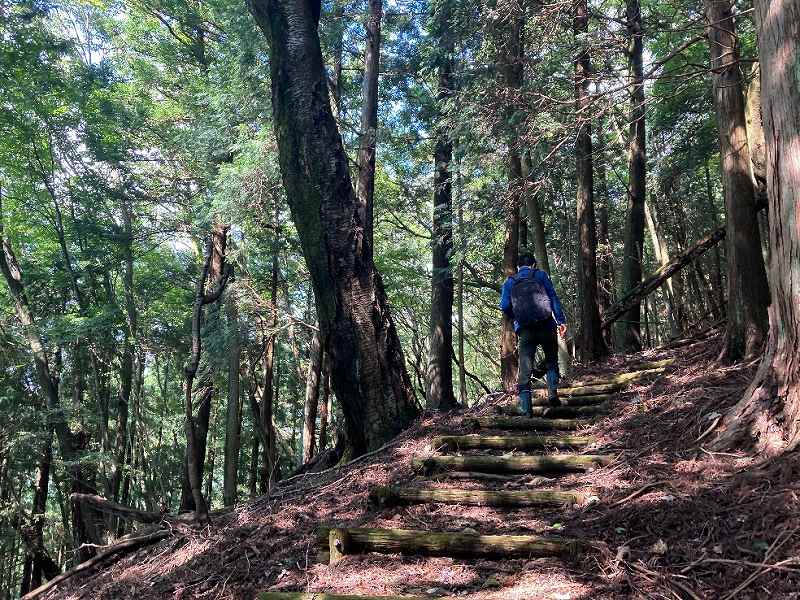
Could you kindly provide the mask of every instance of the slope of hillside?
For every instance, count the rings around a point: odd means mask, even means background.
[[[434,435],[472,433],[471,418],[493,414],[509,399],[500,394],[484,398],[466,412],[426,417],[382,450],[339,469],[298,477],[279,486],[272,495],[248,501],[204,527],[174,526],[166,539],[85,576],[76,576],[42,597],[66,599],[89,598],[252,598],[262,591],[323,591],[336,593],[479,599],[551,598],[555,599],[614,598],[649,595],[666,598],[792,598],[800,587],[800,552],[800,462],[796,454],[760,463],[745,453],[715,453],[706,447],[720,414],[742,395],[756,364],[721,366],[714,361],[720,339],[714,339],[630,358],[625,364],[611,361],[592,376],[629,371],[632,364],[674,357],[675,361],[652,380],[632,384],[610,401],[610,412],[579,432],[597,439],[579,452],[614,456],[610,464],[578,473],[505,475],[491,480],[455,479],[447,473],[425,477],[411,469],[412,458],[432,456]],[[350,555],[329,566],[315,533],[319,525],[355,526],[489,534],[524,533],[576,538],[589,546],[578,558],[456,558],[370,554]],[[486,488],[505,490],[566,489],[582,493],[588,501],[565,506],[512,508],[435,504],[377,507],[368,496],[377,485],[423,483],[431,487]],[[521,452],[494,450],[483,454],[517,456]]]

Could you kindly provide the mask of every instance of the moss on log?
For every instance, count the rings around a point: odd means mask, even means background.
[[[509,457],[480,455],[474,456],[438,456],[426,458],[412,458],[412,467],[416,470],[426,473],[431,473],[441,470],[447,470],[470,471],[492,473],[562,473],[583,471],[610,463],[613,457],[606,455],[585,455],[564,454],[545,456],[519,456]]]
[[[619,393],[625,384],[619,383],[605,383],[596,385],[559,388],[558,393],[560,398],[565,397],[592,396],[603,394]],[[546,389],[540,389],[538,388],[533,390],[533,395],[537,398],[547,398],[548,392]]]
[[[350,538],[349,551],[353,553],[364,553],[368,552],[413,554],[435,556],[460,557],[554,557],[575,558],[584,545],[577,539],[536,536],[534,535],[484,535],[468,532],[430,532],[421,530],[359,528],[348,528],[347,532]],[[328,528],[319,528],[318,538],[328,539]]]
[[[596,438],[592,436],[548,436],[526,435],[515,435],[497,436],[473,434],[472,435],[450,436],[438,436],[431,441],[434,448],[448,450],[471,449],[527,450],[547,448],[566,448],[581,447],[597,442]]]
[[[620,373],[611,377],[606,377],[590,378],[573,382],[571,388],[588,387],[600,385],[619,384],[626,384],[645,379],[654,376],[662,374],[673,360],[668,360],[657,363],[649,363],[652,365],[657,365],[664,363],[662,366],[651,366],[649,365],[645,368],[630,372]]]
[[[465,420],[466,424],[476,429],[482,428],[489,429],[518,429],[534,431],[549,431],[556,430],[567,431],[580,429],[582,427],[592,424],[592,420],[586,419],[559,419],[517,416],[491,416],[489,417],[479,417]]]
[[[499,490],[421,487],[380,486],[371,490],[370,497],[372,503],[380,507],[407,504],[434,503],[479,506],[509,507],[560,506],[567,504],[582,504],[585,499],[584,494],[557,490]]]

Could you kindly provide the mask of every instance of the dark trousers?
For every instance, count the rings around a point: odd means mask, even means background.
[[[519,369],[518,388],[520,392],[530,389],[530,380],[534,366],[534,359],[537,347],[541,346],[545,355],[545,362],[547,370],[547,381],[549,392],[555,393],[559,379],[558,364],[558,347],[556,330],[549,326],[533,326],[523,327],[517,332],[519,349]]]

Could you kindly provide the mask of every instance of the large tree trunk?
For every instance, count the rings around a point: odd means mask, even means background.
[[[363,225],[363,235],[365,242],[365,252],[373,252],[374,246],[373,233],[374,187],[375,183],[378,99],[378,83],[379,79],[382,5],[382,0],[368,0],[369,10],[365,28],[367,36],[364,59],[364,70],[362,86],[362,108],[360,128],[360,144],[358,156],[358,176],[356,186],[356,193],[360,220]]]
[[[319,402],[321,378],[322,374],[323,345],[320,332],[316,331],[312,337],[306,382],[303,432],[302,436],[303,444],[303,455],[302,460],[304,464],[309,462],[319,451],[315,444],[316,424]]]
[[[599,360],[609,353],[602,334],[597,292],[596,241],[596,227],[594,207],[591,126],[588,114],[590,105],[589,90],[591,71],[589,51],[584,42],[580,47],[575,63],[575,81],[577,136],[575,149],[576,159],[578,248],[577,269],[579,320],[578,347],[584,360]],[[575,8],[574,30],[576,37],[588,33],[588,11],[587,0],[579,0]]]
[[[800,212],[797,207],[800,196],[800,41],[800,3],[788,0],[755,0],[757,22],[759,26],[759,53],[762,77],[762,105],[766,143],[766,174],[769,215],[771,258],[770,270],[771,300],[769,311],[770,328],[765,354],[754,380],[742,399],[725,418],[726,430],[720,441],[722,446],[741,447],[745,441],[755,441],[760,450],[770,453],[794,449],[800,444]]]
[[[744,102],[739,63],[738,44],[730,0],[704,0],[714,86],[714,101],[716,109],[726,209],[728,280],[727,322],[726,343],[723,355],[729,360],[752,356],[760,352],[768,330],[767,309],[769,302],[768,284],[762,255],[761,240],[758,224],[746,126]]]
[[[639,0],[626,0],[626,12],[628,39],[629,80],[631,101],[630,114],[628,206],[624,243],[622,274],[623,295],[641,283],[645,219],[646,172],[645,119],[645,97],[643,73],[643,50],[641,9]],[[631,306],[622,323],[619,342],[625,351],[634,352],[641,349],[640,328],[641,306],[637,303]]]
[[[452,238],[453,215],[452,204],[452,185],[450,168],[453,152],[453,144],[447,127],[438,126],[434,152],[434,181],[433,204],[431,312],[429,339],[429,358],[426,381],[426,407],[433,410],[449,410],[457,405],[453,390],[453,375],[452,362],[454,282],[450,259],[453,247]],[[437,100],[440,118],[444,118],[445,104],[453,93],[452,70],[454,39],[450,26],[451,13],[449,0],[445,0],[436,5],[434,17],[435,27],[434,35],[438,38],[438,81]]]
[[[228,372],[228,401],[226,411],[226,428],[224,462],[223,501],[226,506],[231,506],[237,502],[237,491],[239,460],[241,441],[241,420],[242,422],[240,395],[240,375],[242,348],[241,347],[240,328],[236,295],[229,292],[226,299],[230,342]]]
[[[524,183],[518,137],[511,122],[515,107],[511,104],[507,109],[508,144],[509,148],[508,159],[510,202],[507,213],[502,264],[503,275],[507,277],[515,274],[517,270],[517,259],[519,254],[520,208]],[[525,21],[525,7],[521,5],[512,5],[511,15],[504,15],[502,19],[508,19],[509,25],[500,29],[506,39],[499,42],[505,45],[501,51],[500,68],[503,84],[507,89],[507,95],[513,98],[522,86],[523,78],[523,32]],[[516,346],[517,340],[512,321],[503,313],[501,325],[501,346],[500,350],[501,378],[503,388],[507,390],[516,390],[518,381],[518,356]]]
[[[320,10],[320,0],[248,0],[250,9],[269,42],[274,120],[284,186],[312,280],[319,323],[331,354],[333,386],[344,412],[349,443],[355,456],[379,447],[410,424],[419,413],[382,282],[372,260],[372,251],[350,178],[346,155],[331,111],[317,28]]]

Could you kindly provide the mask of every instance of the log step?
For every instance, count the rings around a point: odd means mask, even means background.
[[[520,435],[492,436],[488,435],[471,434],[458,436],[439,436],[432,439],[432,446],[437,449],[448,450],[471,449],[528,450],[548,448],[571,448],[587,446],[596,442],[597,438],[590,436],[554,436]]]
[[[619,393],[626,385],[621,383],[605,383],[600,384],[559,388],[558,393],[560,398],[587,396],[593,396],[603,394]],[[533,390],[533,397],[541,399],[547,399],[548,389],[537,388]]]
[[[327,537],[331,553],[331,563],[339,559],[342,555],[372,552],[388,554],[397,553],[419,555],[455,557],[551,557],[575,558],[585,545],[577,539],[549,537],[530,535],[482,535],[470,532],[432,532],[421,530],[363,528],[321,528],[318,532],[318,538]]]
[[[565,398],[619,393],[629,385],[663,373],[667,367],[660,367],[627,373],[622,373],[610,378],[602,378],[573,382],[570,386],[559,389],[559,396]],[[537,398],[547,398],[547,389],[536,388],[533,395]]]
[[[562,473],[583,471],[610,463],[614,457],[607,455],[587,455],[564,454],[545,456],[515,456],[511,457],[479,455],[475,456],[437,456],[425,458],[412,458],[412,467],[416,470],[429,474],[441,470],[482,472],[487,473]]]
[[[579,396],[566,396],[558,395],[563,406],[587,406],[600,404],[618,398],[619,393],[605,393]],[[534,406],[549,406],[546,395],[538,395],[538,391],[532,398]]]
[[[434,503],[476,506],[510,507],[555,506],[582,504],[586,498],[585,494],[575,492],[552,490],[508,490],[413,487],[382,486],[371,489],[370,498],[373,503],[380,507],[408,504]]]
[[[604,415],[609,413],[609,404],[597,404],[599,405],[581,406],[561,406],[557,407],[545,406],[533,406],[531,411],[533,416],[551,419],[554,418],[569,418]],[[514,407],[506,407],[506,410],[514,410]]]
[[[587,419],[565,419],[543,418],[535,417],[531,418],[520,416],[490,416],[464,420],[466,424],[476,429],[518,429],[534,431],[545,431],[558,430],[567,431],[580,429],[582,427],[592,424],[592,421]]]

